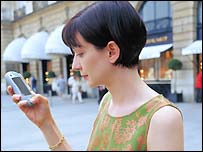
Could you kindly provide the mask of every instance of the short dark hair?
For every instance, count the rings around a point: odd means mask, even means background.
[[[114,64],[117,65],[121,65],[125,67],[133,67],[138,64],[139,59],[139,55],[146,42],[146,29],[144,23],[139,15],[134,8],[129,2],[125,1],[107,1],[105,2],[95,2],[79,12],[73,17],[69,21],[65,26],[62,33],[62,38],[65,44],[71,48],[71,51],[75,47],[81,46],[80,45],[76,38],[76,33],[79,32],[86,41],[92,44],[99,49],[105,48],[109,41],[113,41],[119,46],[120,50],[120,56]]]

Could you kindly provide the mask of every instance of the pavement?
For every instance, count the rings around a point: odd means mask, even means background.
[[[97,102],[98,98],[88,98],[84,99],[85,103],[79,103],[73,104],[69,98],[62,99],[56,96],[48,97],[50,103],[51,111],[60,130],[64,135],[67,140],[74,150],[85,151],[88,143],[88,139],[90,135],[92,126],[98,110],[98,104]],[[11,101],[11,97],[7,95],[1,95],[1,151],[49,151],[49,149],[45,139],[39,129],[34,125],[28,119],[20,109]],[[202,103],[174,103],[179,107],[183,114],[184,124],[184,138],[185,142],[184,149],[186,151],[202,151]]]

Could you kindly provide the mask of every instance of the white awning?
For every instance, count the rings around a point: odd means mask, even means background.
[[[160,45],[145,47],[143,48],[139,56],[140,61],[141,60],[146,59],[158,58],[160,57],[160,53],[165,51],[171,48],[172,48],[172,44],[162,44],[164,45]]]
[[[65,55],[72,54],[72,53],[69,47],[65,45],[62,39],[62,32],[64,25],[60,25],[62,26],[57,27],[50,35],[46,43],[45,48],[45,53],[52,55]]]
[[[21,55],[23,59],[31,59],[48,60],[52,58],[48,56],[45,52],[45,45],[47,41],[48,37],[48,33],[44,31],[42,31],[37,33],[36,33],[28,39],[26,43],[24,45],[22,49]]]
[[[201,54],[202,52],[202,40],[197,40],[193,42],[193,43],[186,47],[182,49],[182,55],[186,55],[197,54]]]
[[[23,46],[26,42],[27,41],[24,37],[20,37],[13,40],[13,41],[9,43],[4,52],[3,57],[3,61],[8,62],[16,62],[23,63],[28,62],[27,60],[23,60],[21,57],[21,51]]]

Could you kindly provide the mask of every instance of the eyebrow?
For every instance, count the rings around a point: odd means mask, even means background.
[[[72,47],[72,51],[75,55],[75,52],[79,52],[83,50],[80,50],[84,47],[82,45],[78,45],[80,46],[77,46],[73,48]],[[77,50],[77,48],[78,48],[78,49]]]

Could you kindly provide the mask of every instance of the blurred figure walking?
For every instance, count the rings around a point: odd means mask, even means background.
[[[74,79],[72,81],[72,103],[75,103],[76,99],[76,96],[80,103],[82,103],[83,102],[82,97],[81,88],[81,84],[80,77],[79,76],[75,74],[74,77]]]
[[[195,98],[196,102],[199,102],[197,103],[202,102],[202,71],[199,71],[199,72],[196,77],[195,86],[195,94],[196,94]]]
[[[36,78],[32,75],[30,78],[30,82],[32,90],[36,93],[37,93],[37,82]]]
[[[57,80],[57,84],[58,88],[57,92],[60,97],[64,98],[65,91],[66,87],[66,82],[62,74],[60,74]]]

